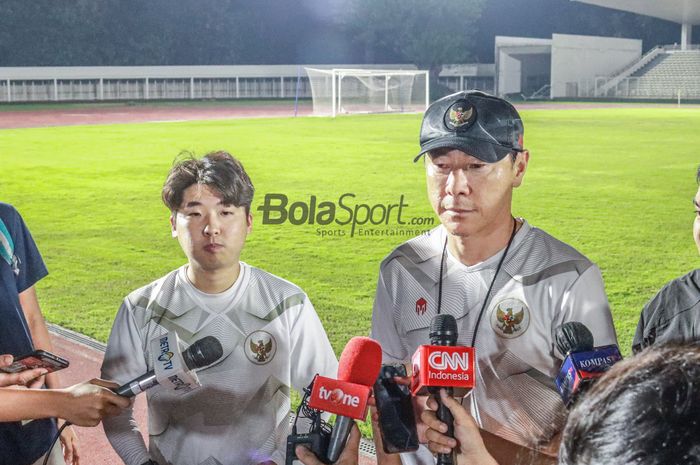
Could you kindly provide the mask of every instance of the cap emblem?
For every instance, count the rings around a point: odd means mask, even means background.
[[[476,120],[476,110],[472,104],[465,100],[459,100],[450,106],[445,116],[445,123],[448,129],[454,130],[457,129],[463,129],[468,127]]]

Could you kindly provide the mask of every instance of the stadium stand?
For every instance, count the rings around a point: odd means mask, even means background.
[[[683,98],[700,98],[700,50],[679,50],[677,51],[666,51],[660,54],[648,64],[632,75],[632,79],[637,78],[636,88],[628,97],[655,98],[674,98],[680,93]]]

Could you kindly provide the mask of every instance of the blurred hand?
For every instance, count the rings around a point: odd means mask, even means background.
[[[36,388],[42,386],[44,381],[44,376],[48,371],[42,368],[36,368],[38,369],[25,370],[18,373],[8,373],[0,372],[0,387],[15,386],[22,386],[30,388]],[[0,355],[0,367],[6,367],[11,365],[14,359],[12,355]]]
[[[79,446],[77,436],[72,427],[68,426],[61,432],[60,439],[62,446],[64,459],[67,465],[80,465]],[[57,424],[60,429],[66,421],[62,419],[58,419]]]
[[[59,416],[78,426],[95,426],[106,416],[112,416],[117,415],[131,404],[131,400],[125,397],[116,394],[110,390],[119,386],[118,384],[99,379],[94,379],[89,382],[81,383],[61,390],[66,394],[65,402],[61,409]]]
[[[434,453],[448,454],[456,448],[458,465],[498,465],[494,458],[489,454],[484,444],[478,425],[459,401],[455,400],[452,396],[448,396],[445,390],[441,388],[440,393],[442,403],[447,406],[454,418],[454,428],[455,438],[450,438],[444,434],[447,430],[447,425],[438,420],[435,412],[438,406],[436,400],[430,397],[426,405],[430,410],[423,411],[421,417],[422,421],[427,427],[426,435],[429,449]]]
[[[337,461],[333,465],[357,465],[359,460],[358,456],[359,452],[360,434],[358,427],[354,425],[348,438],[346,446]],[[317,456],[304,446],[298,445],[295,450],[295,452],[299,460],[305,465],[325,465],[317,457]]]

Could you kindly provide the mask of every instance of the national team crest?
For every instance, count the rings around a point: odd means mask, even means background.
[[[275,356],[277,345],[276,341],[272,335],[265,331],[256,331],[248,335],[244,343],[244,350],[248,359],[253,363],[257,365],[263,365],[269,363]]]
[[[427,302],[425,298],[421,297],[416,302],[415,306],[415,310],[418,315],[424,315],[427,310]]]
[[[494,331],[500,336],[506,338],[514,338],[518,337],[526,331],[529,325],[530,319],[530,311],[526,304],[518,299],[512,298],[508,298],[499,302],[491,309],[490,318],[491,325]]]
[[[459,100],[449,107],[449,108],[445,115],[445,124],[447,128],[452,130],[461,129],[465,129],[471,125],[476,119],[476,109],[467,100]]]

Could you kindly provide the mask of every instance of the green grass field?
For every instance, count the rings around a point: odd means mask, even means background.
[[[421,117],[374,115],[332,119],[318,118],[235,120],[226,121],[0,130],[0,153],[4,174],[0,183],[0,200],[14,204],[28,223],[52,274],[37,285],[45,316],[52,322],[105,341],[118,306],[125,295],[185,262],[184,256],[169,231],[168,213],[160,202],[160,187],[176,153],[185,149],[200,153],[226,148],[241,159],[256,185],[256,207],[267,193],[285,193],[291,201],[310,199],[336,201],[343,193],[355,193],[354,203],[395,203],[404,194],[404,218],[432,217],[426,196],[422,164],[412,164]],[[641,306],[666,282],[697,266],[698,258],[692,239],[694,176],[700,158],[692,153],[700,144],[700,111],[689,109],[629,109],[523,110],[526,146],[531,150],[531,161],[524,185],[517,191],[514,212],[582,251],[601,266],[623,351],[628,353]],[[256,223],[243,253],[243,260],[297,283],[310,295],[338,354],[351,336],[368,334],[378,264],[404,237],[318,237],[316,225],[262,225],[260,213],[254,210]]]

